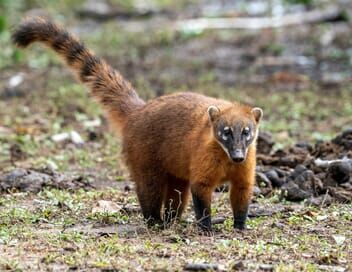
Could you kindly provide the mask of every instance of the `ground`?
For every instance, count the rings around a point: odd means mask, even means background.
[[[166,93],[189,90],[227,99],[234,99],[264,108],[264,120],[261,128],[273,134],[276,149],[301,141],[328,140],[352,123],[352,85],[348,76],[352,70],[352,45],[350,24],[342,22],[313,25],[281,30],[251,31],[234,31],[174,32],[167,27],[175,21],[204,13],[207,1],[180,1],[178,5],[170,1],[153,1],[158,9],[149,17],[116,19],[101,21],[78,17],[77,12],[85,1],[61,1],[46,3],[42,1],[4,1],[0,2],[0,22],[0,112],[0,175],[17,168],[52,169],[60,173],[79,175],[91,185],[80,189],[61,189],[47,188],[37,193],[16,191],[0,192],[0,270],[137,270],[182,270],[187,264],[208,263],[218,265],[219,270],[308,271],[352,271],[351,223],[352,219],[352,204],[335,204],[319,207],[279,200],[279,190],[267,197],[257,196],[253,199],[254,206],[269,212],[264,215],[254,212],[248,222],[249,229],[243,232],[233,230],[227,193],[216,193],[213,202],[213,216],[223,218],[216,226],[213,238],[199,235],[193,223],[194,219],[191,204],[181,222],[166,230],[147,229],[142,220],[133,186],[122,158],[120,140],[110,129],[99,106],[90,98],[86,89],[75,81],[69,71],[53,53],[39,46],[24,50],[15,49],[10,42],[10,31],[18,22],[20,17],[30,14],[43,13],[64,24],[83,39],[88,47],[104,58],[130,80],[143,98],[148,99]],[[75,130],[82,136],[85,144],[75,144],[68,140],[55,142],[51,136]],[[118,211],[111,213],[93,213],[101,200],[112,201],[118,205]],[[331,43],[315,53],[322,38],[337,29]],[[115,5],[121,5],[128,13],[134,10],[129,1],[110,1]],[[288,64],[290,58],[298,59],[304,55],[307,64]],[[14,87],[9,83],[14,76],[19,76],[23,82]]]

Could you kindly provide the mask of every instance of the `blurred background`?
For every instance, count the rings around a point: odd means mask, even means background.
[[[298,141],[312,141],[329,139],[352,123],[352,22],[352,2],[348,0],[282,0],[220,1],[198,0],[189,1],[155,0],[111,0],[101,1],[79,0],[50,1],[34,0],[0,0],[0,163],[6,168],[14,156],[24,160],[24,164],[35,165],[49,162],[61,169],[77,166],[88,167],[100,164],[116,166],[117,155],[120,148],[111,133],[105,133],[107,126],[100,107],[90,98],[86,89],[75,81],[71,73],[53,52],[37,45],[25,50],[16,49],[10,42],[11,30],[26,16],[42,15],[52,18],[80,37],[86,45],[116,68],[134,85],[141,97],[148,99],[168,93],[179,91],[193,91],[216,97],[238,100],[264,109],[263,130],[271,133],[277,149]],[[86,143],[86,147],[78,150],[52,140],[52,136],[74,129]]]

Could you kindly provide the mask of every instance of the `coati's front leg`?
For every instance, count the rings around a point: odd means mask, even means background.
[[[191,186],[191,190],[193,201],[196,218],[198,226],[200,229],[206,232],[211,232],[212,228],[211,223],[211,197],[213,189],[212,185],[211,187],[207,182],[194,182]]]
[[[253,189],[254,177],[239,175],[236,179],[231,181],[230,198],[231,204],[233,212],[234,220],[234,228],[239,229],[245,229],[246,225],[246,221],[248,213],[248,209],[250,202],[252,194]]]

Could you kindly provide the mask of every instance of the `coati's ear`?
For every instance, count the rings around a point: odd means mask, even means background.
[[[252,109],[252,114],[253,114],[255,119],[258,124],[260,120],[261,120],[263,116],[263,110],[261,108],[257,107],[256,107]]]
[[[211,106],[209,106],[207,110],[210,121],[214,121],[219,114],[220,113],[220,109],[217,107],[213,105]]]

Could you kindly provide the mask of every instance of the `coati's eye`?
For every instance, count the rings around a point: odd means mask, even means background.
[[[225,126],[223,130],[225,135],[230,135],[231,134],[231,130],[230,127],[226,126],[226,128]]]
[[[245,136],[246,140],[249,140],[251,135],[250,134],[250,129],[247,127],[245,127],[242,132],[243,135]]]
[[[221,133],[221,131],[218,132],[219,137],[220,135],[221,137],[224,141],[227,141],[231,135],[232,133],[230,127],[227,126],[223,128]]]

